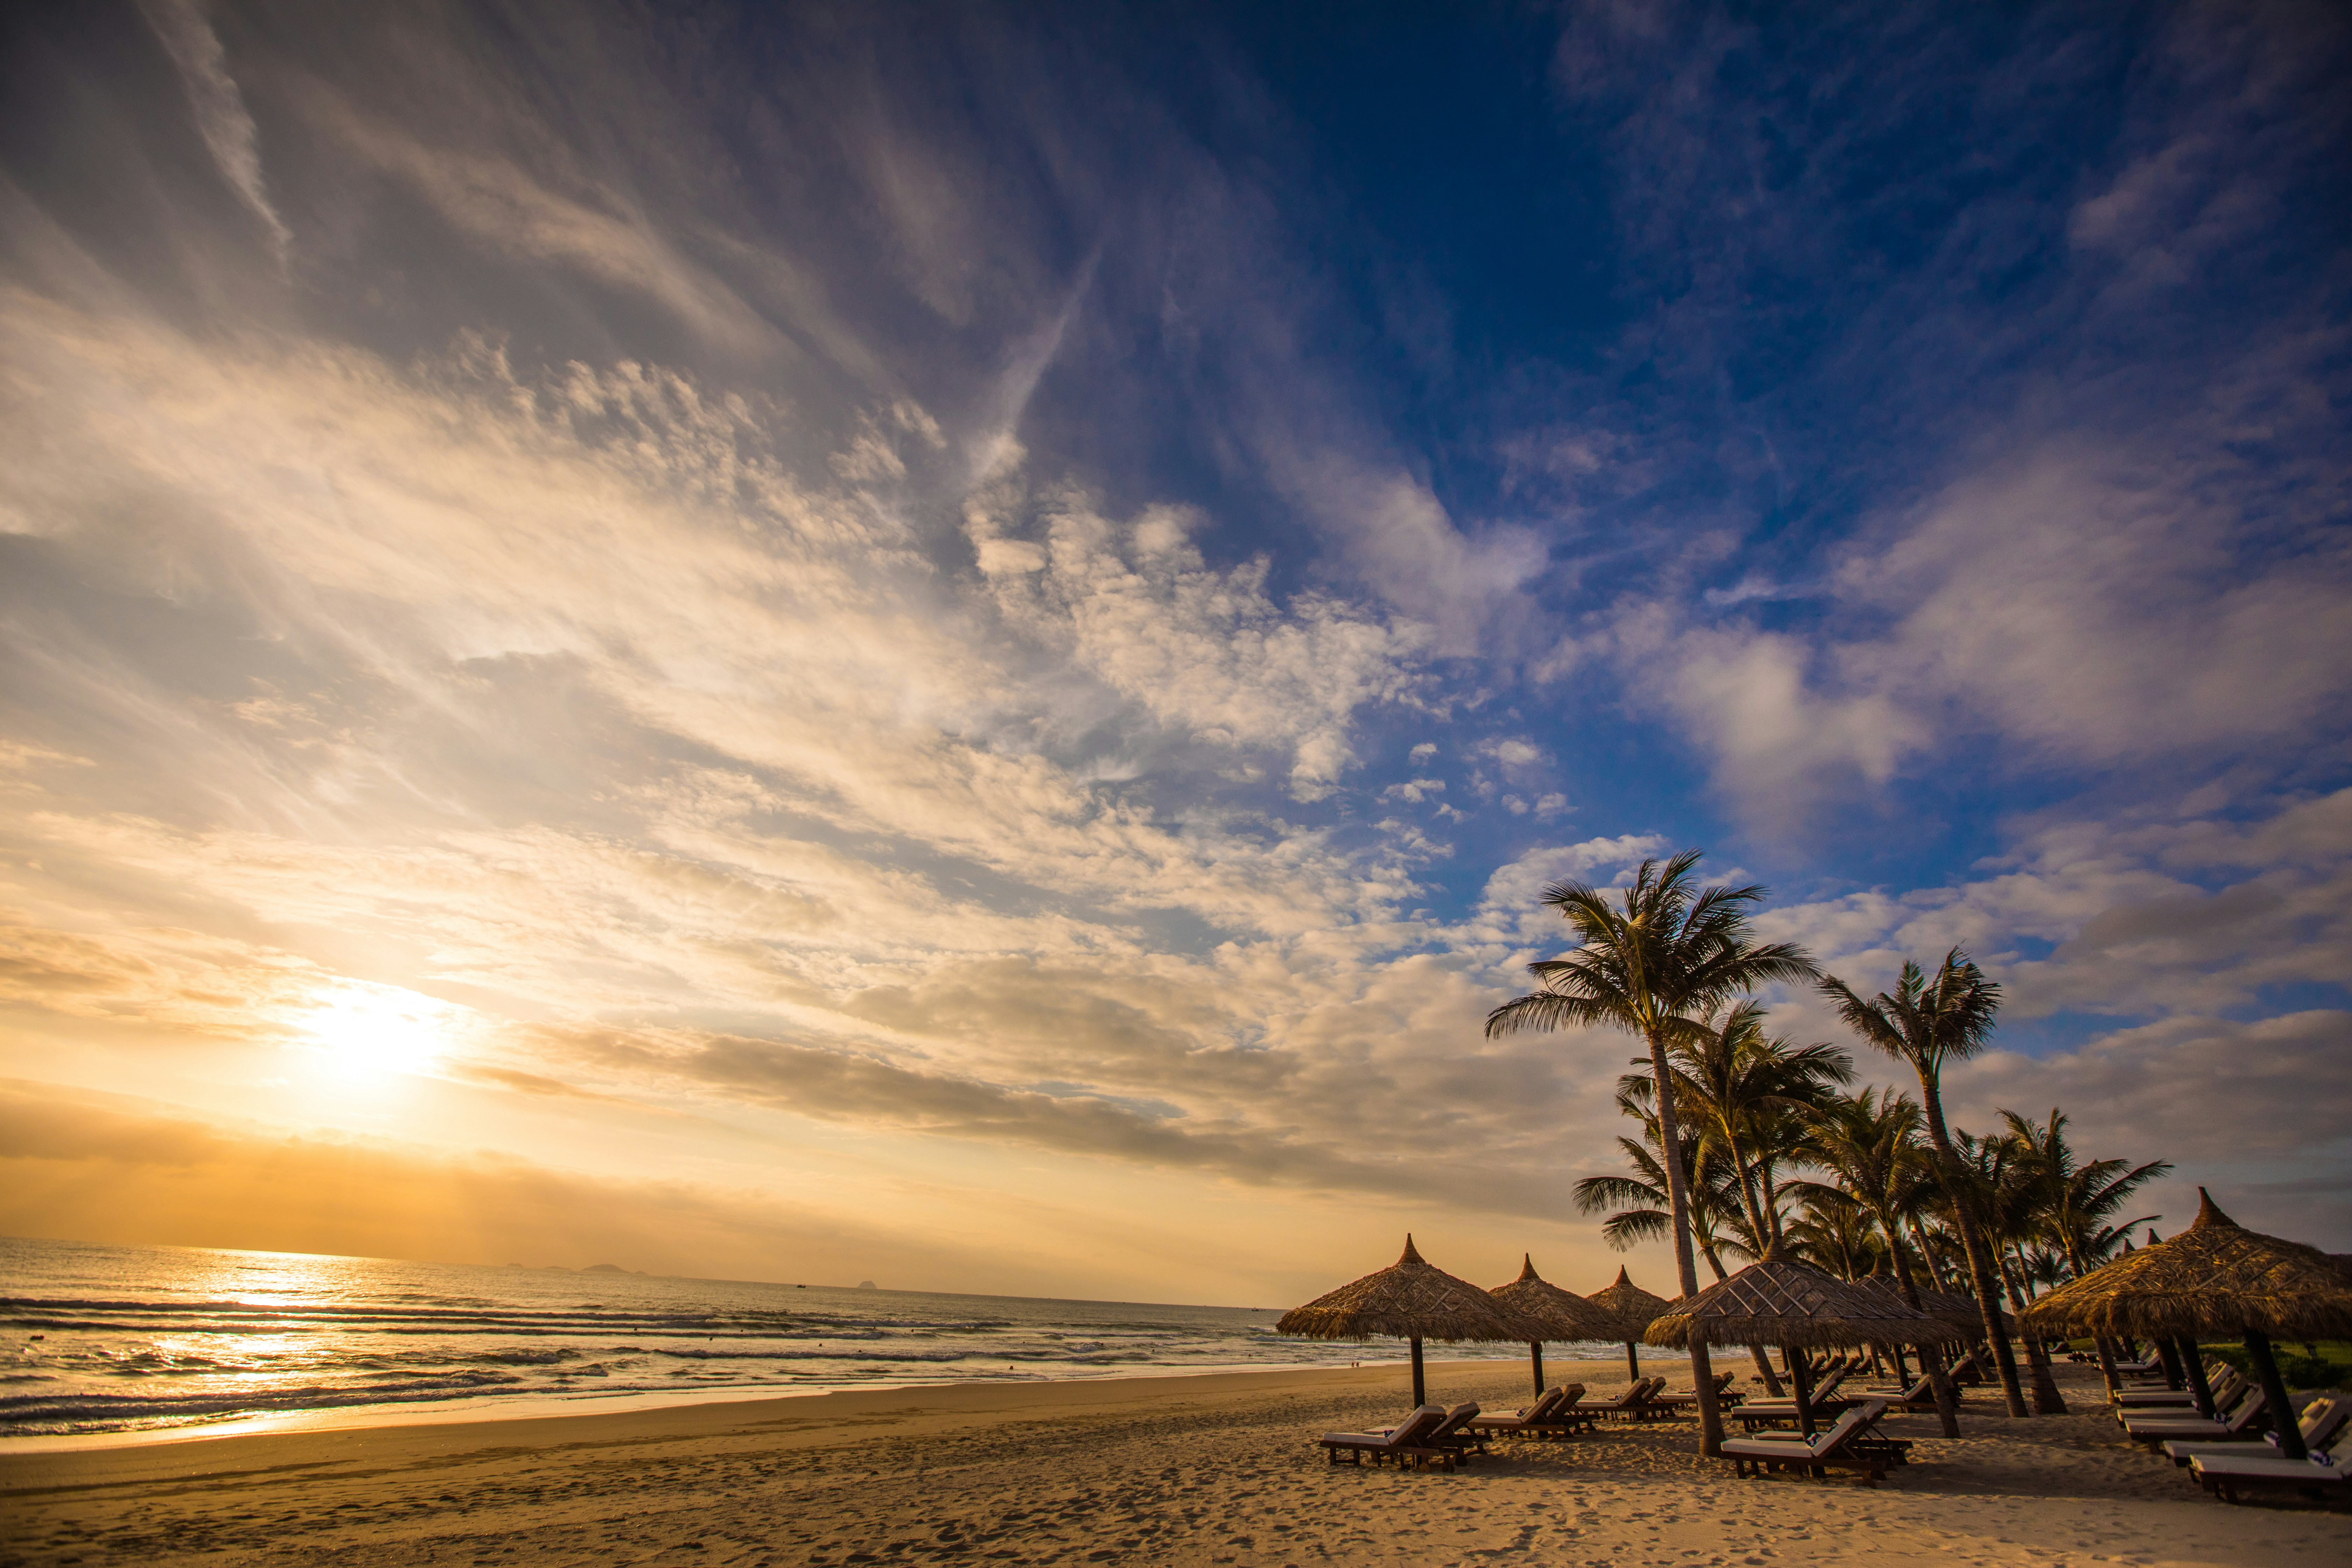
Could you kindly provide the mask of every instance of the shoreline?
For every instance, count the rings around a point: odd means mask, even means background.
[[[787,1391],[738,1387],[694,1391],[646,1391],[622,1394],[540,1395],[341,1406],[267,1413],[180,1426],[0,1437],[0,1467],[13,1457],[86,1453],[248,1438],[410,1427],[488,1428],[555,1420],[611,1421],[657,1412],[755,1404],[792,1405],[816,1399],[882,1399],[948,1389],[1019,1391],[1122,1384],[1186,1384],[1201,1379],[1364,1371],[1409,1365],[1402,1354],[1392,1361],[1365,1359],[1356,1367],[1327,1363],[1228,1364],[1180,1373],[1158,1367],[1132,1373],[1114,1371],[1080,1376],[891,1382]],[[1476,1357],[1426,1364],[1484,1367],[1509,1364],[1507,1357]]]
[[[625,1408],[454,1417],[447,1412],[416,1412],[405,1419],[317,1423],[252,1429],[79,1435],[0,1443],[0,1499],[45,1488],[49,1475],[90,1470],[95,1478],[75,1485],[110,1485],[121,1476],[196,1475],[255,1467],[278,1468],[297,1451],[332,1464],[362,1453],[373,1460],[438,1457],[478,1450],[697,1440],[762,1430],[791,1440],[816,1430],[855,1426],[884,1415],[956,1423],[1055,1416],[1181,1402],[1186,1393],[1203,1398],[1337,1386],[1386,1387],[1402,1382],[1402,1359],[1352,1367],[1303,1366],[1028,1381],[968,1381],[789,1394],[715,1392],[707,1398],[629,1404]],[[1430,1382],[1511,1364],[1495,1358],[1425,1363]]]
[[[1812,1568],[2141,1565],[2145,1568],[2324,1568],[2352,1557],[2352,1509],[2303,1504],[2232,1509],[2200,1496],[2184,1472],[2125,1443],[2081,1368],[2060,1376],[2075,1415],[2015,1420],[1980,1391],[1963,1407],[1961,1438],[1940,1440],[1932,1416],[1890,1416],[1888,1434],[1914,1441],[1913,1460],[1873,1491],[1844,1479],[1738,1480],[1729,1463],[1701,1458],[1693,1421],[1613,1425],[1573,1441],[1506,1443],[1453,1473],[1328,1464],[1316,1436],[1393,1421],[1411,1402],[1403,1363],[1152,1377],[880,1389],[590,1415],[271,1434],[0,1458],[0,1563],[34,1568],[194,1563],[274,1568],[326,1562],[384,1568],[640,1562],[771,1568],[920,1562],[1256,1568],[1328,1563],[1477,1568],[1501,1558],[1579,1568],[1688,1568],[1801,1560]],[[1484,1360],[1429,1363],[1430,1397],[1507,1411],[1530,1396],[1527,1364]],[[1622,1359],[1547,1363],[1605,1401],[1627,1381]]]

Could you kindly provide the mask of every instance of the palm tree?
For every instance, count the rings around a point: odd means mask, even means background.
[[[1970,1278],[1996,1362],[2010,1415],[2022,1418],[2028,1414],[2011,1345],[2001,1328],[1999,1277],[1975,1206],[1967,1172],[1943,1118],[1939,1076],[1946,1063],[1972,1058],[1990,1040],[2002,992],[1957,946],[1949,951],[1931,981],[1915,961],[1906,961],[1895,990],[1864,1001],[1842,981],[1830,976],[1820,983],[1846,1024],[1866,1042],[1912,1067],[1920,1082],[1922,1109],[1957,1224]]]
[[[2159,1216],[2143,1216],[2116,1225],[2112,1218],[2141,1186],[2171,1172],[2169,1162],[2151,1162],[2134,1168],[2119,1158],[2079,1163],[2066,1138],[2067,1116],[2054,1106],[2048,1122],[2039,1128],[2029,1119],[2005,1110],[2001,1112],[2021,1163],[2033,1173],[2042,1205],[2037,1215],[2045,1257],[2063,1267],[2063,1274],[2043,1282],[2055,1285],[2062,1278],[2078,1278],[2107,1259],[2132,1227]],[[2103,1335],[2095,1341],[2105,1378],[2111,1391],[2117,1385],[2113,1342]]]
[[[1590,1214],[1615,1206],[1603,1226],[1603,1237],[1613,1249],[1624,1251],[1640,1243],[1667,1240],[1672,1233],[1668,1185],[1660,1161],[1660,1129],[1654,1103],[1654,1085],[1645,1075],[1627,1074],[1619,1079],[1615,1099],[1618,1110],[1642,1129],[1640,1141],[1620,1135],[1617,1142],[1633,1175],[1584,1177],[1573,1191],[1578,1212]],[[1717,1282],[1727,1277],[1722,1258],[1751,1259],[1760,1252],[1747,1221],[1729,1167],[1719,1152],[1687,1141],[1680,1151],[1685,1187],[1690,1195],[1693,1239]]]
[[[1885,1246],[1867,1207],[1851,1195],[1833,1187],[1821,1186],[1804,1194],[1802,1212],[1785,1226],[1784,1239],[1799,1257],[1847,1280],[1857,1280],[1873,1272],[1885,1255]]]
[[[1859,1202],[1876,1223],[1890,1258],[1900,1295],[1916,1310],[1922,1305],[1905,1234],[1936,1185],[1929,1159],[1917,1142],[1921,1118],[1917,1102],[1890,1090],[1865,1089],[1858,1094],[1832,1098],[1814,1111],[1806,1152],[1809,1161],[1837,1180],[1834,1188],[1810,1183],[1791,1183],[1790,1191],[1810,1201],[1818,1190]],[[1943,1436],[1959,1436],[1955,1400],[1939,1346],[1921,1345],[1921,1362],[1935,1395]]]
[[[1659,1130],[1654,1082],[1646,1077],[1630,1074],[1620,1078],[1616,1097],[1617,1108],[1643,1130],[1641,1141],[1621,1136],[1617,1141],[1634,1174],[1591,1176],[1578,1182],[1573,1199],[1579,1211],[1589,1214],[1613,1207],[1602,1228],[1603,1237],[1613,1249],[1625,1250],[1641,1242],[1666,1239],[1672,1230],[1667,1184],[1658,1153]],[[1728,1278],[1723,1257],[1752,1261],[1765,1249],[1744,1213],[1738,1184],[1720,1149],[1703,1147],[1696,1142],[1684,1144],[1682,1158],[1694,1241],[1717,1282]],[[1771,1395],[1780,1397],[1783,1390],[1761,1347],[1750,1346],[1751,1356]]]
[[[1963,1130],[1955,1135],[1972,1182],[1971,1197],[2000,1278],[2015,1310],[2021,1311],[2030,1302],[2026,1283],[2032,1270],[2024,1249],[2036,1234],[2044,1196],[2036,1171],[2021,1158],[2015,1142],[2006,1137],[1973,1138]],[[2037,1415],[2066,1414],[2067,1408],[2056,1386],[2045,1344],[2036,1336],[2024,1339]]]
[[[1795,1153],[1805,1129],[1800,1111],[1819,1103],[1832,1087],[1852,1081],[1852,1059],[1844,1051],[1825,1044],[1798,1047],[1785,1036],[1767,1037],[1764,1031],[1765,1008],[1749,1001],[1732,1005],[1718,1026],[1689,1034],[1669,1047],[1668,1057],[1680,1102],[1678,1121],[1687,1124],[1703,1148],[1719,1148],[1729,1161],[1759,1251],[1780,1236],[1780,1209],[1774,1189],[1775,1169]]]
[[[1664,864],[1645,859],[1617,906],[1600,889],[1572,880],[1548,886],[1542,899],[1566,917],[1581,944],[1570,954],[1529,965],[1540,989],[1496,1007],[1486,1023],[1488,1037],[1599,1026],[1623,1029],[1646,1042],[1657,1093],[1660,1143],[1679,1280],[1685,1297],[1696,1295],[1698,1284],[1690,1231],[1690,1209],[1667,1053],[1668,1045],[1703,1028],[1699,1016],[1765,984],[1820,979],[1820,970],[1801,949],[1791,944],[1754,942],[1749,911],[1766,896],[1761,886],[1692,888],[1691,876],[1702,852],[1686,849]],[[1722,1426],[1705,1346],[1694,1344],[1692,1357],[1699,1397],[1703,1454],[1719,1456]]]

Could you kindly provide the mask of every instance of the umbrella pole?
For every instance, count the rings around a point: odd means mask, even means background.
[[[1811,1375],[1809,1357],[1801,1353],[1795,1356],[1791,1370],[1801,1433],[1805,1441],[1811,1442],[1817,1434],[1811,1403]]]
[[[1416,1408],[1426,1404],[1423,1342],[1418,1336],[1410,1339],[1410,1350],[1413,1402]]]
[[[2273,1357],[2269,1337],[2249,1329],[2243,1338],[2273,1420],[2281,1458],[2293,1460],[2307,1459],[2308,1452],[2301,1434],[2295,1410],[2292,1406]]]
[[[2179,1352],[2186,1367],[2190,1384],[2200,1413],[2210,1418],[2218,1416],[2210,1386],[2195,1337],[2188,1334],[2179,1341]]]
[[[1534,1392],[1538,1398],[1545,1391],[1545,1379],[1540,1342],[1530,1342],[1530,1347]]]
[[[2158,1353],[2168,1389],[2175,1392],[2181,1391],[2185,1385],[2179,1352],[2174,1342],[2170,1338],[2159,1337],[2155,1342]]]
[[[1641,1376],[1636,1342],[1629,1340],[1625,1342],[1628,1357],[1629,1379],[1638,1381]]]

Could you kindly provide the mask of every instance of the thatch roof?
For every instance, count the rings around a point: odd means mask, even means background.
[[[1673,1304],[1632,1284],[1627,1269],[1622,1266],[1615,1283],[1586,1298],[1610,1313],[1616,1321],[1615,1331],[1607,1337],[1621,1342],[1638,1341],[1651,1322],[1669,1310]]]
[[[2200,1187],[2200,1208],[2189,1228],[2103,1267],[2040,1298],[2020,1316],[2032,1333],[2176,1338],[2253,1332],[2287,1339],[2352,1338],[2352,1287],[2329,1256],[2310,1247],[2246,1230],[2222,1214]]]
[[[1553,1341],[1614,1341],[1622,1338],[1619,1321],[1612,1312],[1583,1298],[1542,1279],[1534,1270],[1530,1254],[1525,1259],[1522,1273],[1511,1283],[1491,1289],[1487,1293],[1513,1311],[1547,1326],[1544,1339]]]
[[[1820,1347],[1950,1342],[1961,1337],[1949,1324],[1885,1294],[1837,1279],[1775,1247],[1756,1261],[1653,1321],[1643,1338],[1648,1344],[1666,1348],[1686,1348],[1694,1339],[1708,1343]]]
[[[1983,1332],[1983,1321],[1975,1298],[1914,1283],[1921,1310],[1972,1335]],[[1904,1304],[1899,1282],[1890,1274],[1874,1273],[1855,1283],[1885,1295],[1894,1301]],[[2016,1320],[2004,1310],[2000,1317],[2004,1331],[2016,1332]]]
[[[1408,1235],[1400,1261],[1285,1314],[1276,1324],[1276,1332],[1322,1339],[1360,1339],[1377,1335],[1452,1342],[1536,1343],[1549,1336],[1547,1325],[1512,1311],[1484,1290],[1424,1262]]]

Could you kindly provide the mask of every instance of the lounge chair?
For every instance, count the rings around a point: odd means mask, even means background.
[[[2217,1420],[2192,1415],[2125,1417],[2122,1424],[2133,1441],[2153,1447],[2168,1439],[2212,1440],[2253,1434],[2266,1415],[2266,1397],[2260,1388],[2250,1388]]]
[[[1487,1436],[1527,1435],[1538,1430],[1562,1404],[1581,1394],[1582,1384],[1562,1384],[1547,1390],[1532,1404],[1508,1415],[1478,1415],[1468,1424],[1470,1430]]]
[[[1591,1431],[1598,1421],[1591,1408],[1581,1405],[1585,1385],[1572,1383],[1549,1391],[1534,1404],[1511,1415],[1482,1415],[1470,1422],[1469,1430],[1488,1436],[1523,1436],[1550,1438],[1575,1436]]]
[[[1724,1440],[1721,1454],[1735,1460],[1736,1472],[1741,1479],[1795,1469],[1822,1478],[1828,1468],[1849,1468],[1864,1472],[1868,1485],[1874,1487],[1893,1465],[1900,1462],[1875,1447],[1857,1447],[1856,1439],[1885,1412],[1885,1403],[1872,1399],[1846,1411],[1834,1425],[1810,1441],[1790,1436],[1742,1437]]]
[[[1899,1405],[1910,1409],[1933,1407],[1935,1400],[1933,1384],[1927,1373],[1923,1373],[1906,1387],[1869,1387],[1860,1391],[1862,1397],[1867,1399],[1883,1399],[1893,1405]],[[1956,1405],[1963,1396],[1961,1391],[1956,1387],[1954,1393]]]
[[[1797,1402],[1793,1396],[1776,1399],[1747,1400],[1741,1404],[1737,1412],[1741,1420],[1752,1428],[1768,1420],[1795,1419],[1798,1412]],[[1838,1399],[1836,1391],[1853,1369],[1841,1365],[1811,1391],[1806,1404],[1818,1413],[1834,1413],[1850,1407],[1853,1401]],[[1822,1412],[1825,1405],[1830,1406],[1830,1411]]]
[[[1652,1405],[1678,1414],[1687,1408],[1695,1408],[1698,1400],[1697,1390],[1679,1391],[1654,1394],[1649,1402]],[[1745,1396],[1730,1388],[1735,1373],[1725,1373],[1715,1375],[1711,1380],[1714,1384],[1719,1409],[1734,1408],[1742,1403]]]
[[[1848,1451],[1856,1455],[1871,1455],[1884,1459],[1890,1468],[1906,1464],[1915,1441],[1887,1436],[1878,1425],[1887,1402],[1854,1397],[1840,1402],[1831,1416],[1841,1419],[1849,1410],[1864,1410],[1860,1427],[1847,1441]],[[1800,1429],[1792,1427],[1760,1431],[1750,1429],[1746,1436],[1756,1440],[1783,1442],[1807,1442]],[[1882,1407],[1875,1411],[1866,1409],[1874,1405]]]
[[[1586,1413],[1591,1415],[1622,1419],[1643,1419],[1648,1397],[1664,1385],[1664,1378],[1643,1378],[1636,1380],[1617,1400],[1582,1406]]]
[[[2225,1503],[2237,1503],[2242,1489],[2266,1486],[2286,1486],[2311,1497],[2352,1496],[2352,1470],[2338,1463],[2335,1453],[2315,1453],[2303,1460],[2288,1459],[2273,1453],[2267,1455],[2249,1450],[2241,1454],[2200,1455],[2190,1462],[2190,1468],[2203,1490],[2218,1494]]]
[[[2111,1396],[2111,1405],[2121,1411],[2150,1411],[2169,1406],[2194,1406],[2196,1397],[2190,1389],[2175,1390],[2168,1387],[2121,1390]],[[2208,1384],[2219,1409],[2232,1402],[2247,1384],[2244,1374],[2221,1363],[2208,1367]]]
[[[1376,1466],[1384,1458],[1394,1458],[1402,1468],[1409,1458],[1418,1467],[1435,1462],[1442,1469],[1455,1469],[1458,1458],[1455,1449],[1425,1442],[1447,1419],[1446,1408],[1431,1404],[1417,1407],[1402,1425],[1382,1431],[1326,1434],[1319,1441],[1326,1449],[1328,1460],[1336,1465],[1344,1452],[1351,1463],[1360,1465],[1365,1455],[1370,1455]]]
[[[2305,1407],[2298,1426],[2307,1453],[2315,1453],[2330,1449],[2352,1416],[2352,1400],[2320,1396]],[[2266,1450],[2252,1441],[2257,1435],[2249,1432],[2235,1439],[2168,1440],[2162,1447],[2176,1467],[2186,1467],[2195,1458],[2210,1455],[2263,1456]],[[2262,1443],[2269,1445],[2268,1455],[2276,1458],[2278,1438],[2274,1431],[2259,1434]]]

